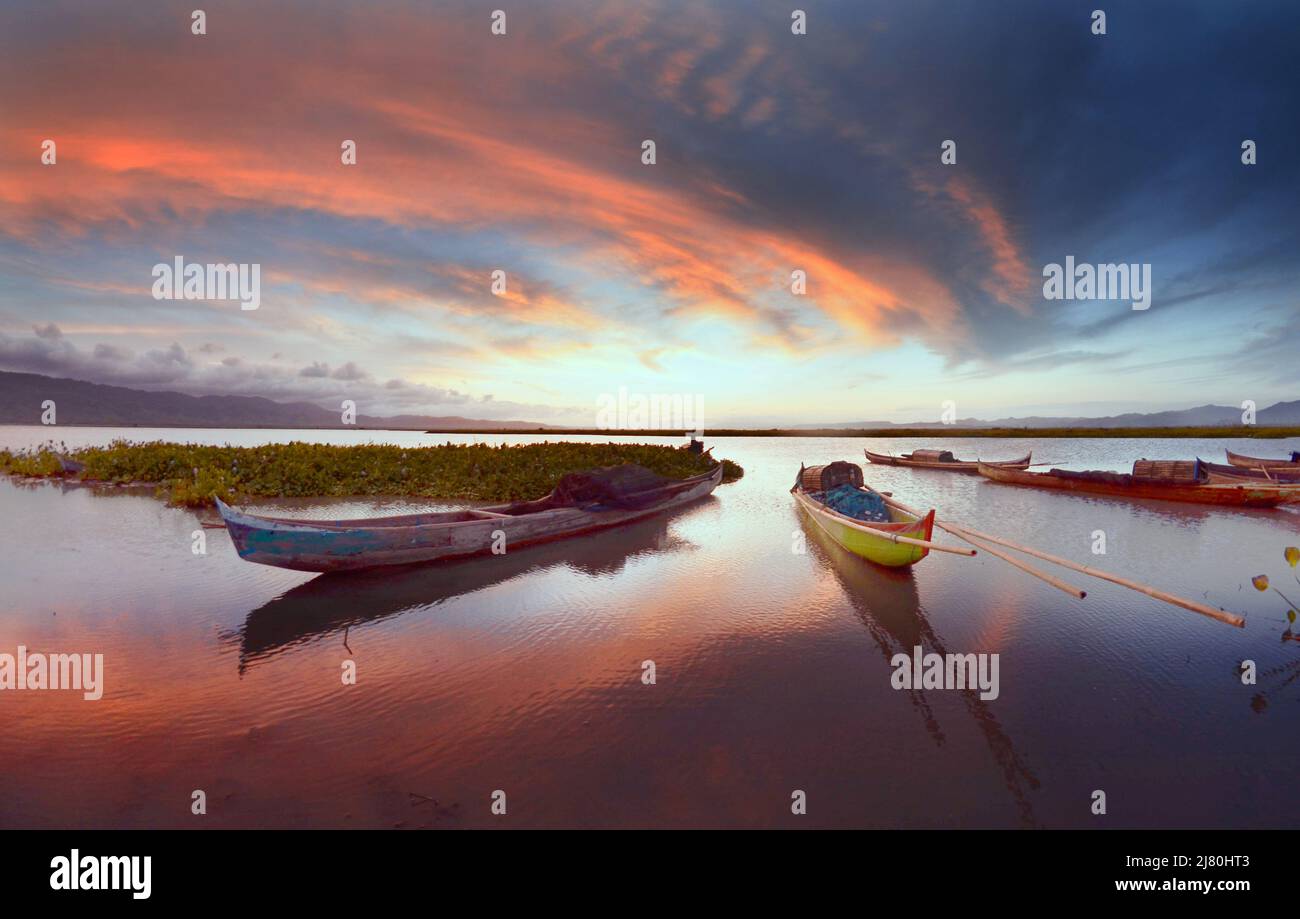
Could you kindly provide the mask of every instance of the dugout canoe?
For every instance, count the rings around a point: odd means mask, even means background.
[[[1226,464],[1220,464],[1197,460],[1207,473],[1211,482],[1221,484],[1245,483],[1252,484],[1300,485],[1300,469],[1292,469],[1285,467],[1263,468],[1251,468]]]
[[[957,459],[950,450],[917,450],[897,456],[864,450],[867,459],[873,464],[965,472],[977,474],[980,460],[966,461]],[[1019,458],[1003,461],[988,461],[990,465],[1019,469],[1026,469],[1031,465],[1032,452]]]
[[[1239,484],[1212,484],[1200,477],[1189,479],[1158,476],[1158,470],[1151,470],[1151,474],[1141,474],[1142,464],[1192,466],[1192,463],[1156,464],[1152,461],[1140,461],[1135,464],[1135,474],[1091,471],[1084,472],[1056,469],[1046,472],[1031,472],[1004,468],[981,463],[978,470],[982,476],[996,482],[1086,494],[1096,494],[1129,499],[1147,499],[1237,507],[1270,508],[1291,500],[1291,490],[1278,486]]]
[[[722,480],[723,470],[721,462],[705,473],[685,480],[667,480],[639,466],[629,464],[565,476],[551,494],[537,500],[454,511],[385,517],[336,520],[310,520],[260,516],[239,512],[217,499],[218,509],[240,557],[251,562],[297,570],[319,572],[353,570],[436,561],[478,555],[595,532],[676,509],[709,495]]]
[[[802,467],[791,492],[798,506],[815,525],[843,548],[876,564],[893,568],[910,566],[924,559],[930,553],[927,547],[892,541],[889,536],[898,536],[930,542],[933,532],[935,512],[932,508],[923,518],[887,505],[890,521],[872,521],[853,518],[830,508],[818,496],[844,483],[865,493],[884,497],[864,484],[861,468],[855,464],[839,461],[824,466]]]
[[[1235,453],[1225,449],[1226,454],[1229,464],[1239,467],[1256,469],[1263,468],[1277,468],[1295,470],[1300,470],[1300,452],[1292,451],[1289,459],[1259,458]]]

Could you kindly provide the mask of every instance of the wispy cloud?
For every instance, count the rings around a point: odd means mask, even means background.
[[[1129,12],[1104,47],[1061,10],[1029,2],[951,5],[940,22],[924,4],[832,5],[812,10],[808,36],[790,35],[787,11],[714,2],[558,2],[510,13],[510,34],[494,38],[475,3],[446,3],[435,18],[416,2],[231,4],[209,11],[210,35],[189,36],[186,11],[160,16],[120,3],[0,11],[5,116],[0,141],[0,362],[122,382],[304,394],[323,384],[371,385],[394,406],[462,391],[507,401],[545,390],[574,405],[632,373],[658,374],[727,362],[727,377],[689,379],[750,414],[757,406],[733,380],[759,378],[777,367],[808,395],[855,356],[893,362],[890,373],[989,386],[1105,366],[1164,361],[1150,334],[1152,315],[1175,310],[1208,329],[1216,309],[1255,314],[1295,284],[1300,199],[1286,169],[1300,92],[1281,24],[1298,19],[1284,4],[1259,4],[1216,31],[1186,6],[1155,2]],[[1042,301],[1040,267],[1063,257],[1154,262],[1158,279],[1151,314]],[[244,316],[220,303],[159,303],[148,297],[149,266],[175,257],[262,265],[264,307]],[[1269,152],[1249,175],[1233,158],[1244,131],[1262,137]],[[40,165],[39,143],[57,139],[59,165]],[[958,140],[957,165],[939,163],[940,141]],[[357,166],[340,163],[342,140],[357,142]],[[658,163],[640,163],[641,141],[656,140]],[[791,293],[793,270],[807,272],[807,294]],[[55,320],[64,339],[30,334]],[[506,290],[490,290],[494,270],[506,272]],[[1249,68],[1230,53],[1249,47]]]

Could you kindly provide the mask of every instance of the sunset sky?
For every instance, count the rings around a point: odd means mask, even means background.
[[[964,417],[1083,415],[1297,398],[1300,375],[1300,3],[1085,1],[536,2],[206,3],[207,35],[191,35],[191,2],[18,2],[0,8],[0,368],[189,393],[238,393],[332,404],[350,397],[364,414],[426,413],[591,424],[600,393],[699,394],[712,425],[937,419],[945,399]],[[1045,301],[1042,268],[1065,261],[1151,263],[1154,292],[1146,312],[1117,301]],[[235,301],[154,300],[152,267],[182,255],[187,261],[260,264],[261,308],[243,312]],[[807,10],[807,35],[790,33],[793,8]],[[491,35],[491,10],[507,12],[507,35]],[[1107,35],[1092,35],[1090,12],[1107,11]],[[1258,164],[1241,164],[1242,140],[1258,143]],[[807,271],[807,295],[791,294],[790,273]],[[357,165],[339,162],[345,139],[357,141]],[[57,142],[57,165],[41,164],[43,140]],[[957,164],[939,162],[944,140],[957,141]],[[657,164],[641,163],[642,140],[656,141]],[[507,295],[490,292],[494,269],[506,271]]]

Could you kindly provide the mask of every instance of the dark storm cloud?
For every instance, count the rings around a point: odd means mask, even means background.
[[[753,201],[752,218],[793,228],[837,252],[866,248],[921,262],[955,291],[971,321],[972,339],[952,341],[952,356],[1005,355],[1071,335],[1041,298],[1041,266],[1070,254],[1091,261],[1155,262],[1168,286],[1156,292],[1157,309],[1233,291],[1266,277],[1273,286],[1297,281],[1300,174],[1293,157],[1300,144],[1300,77],[1294,42],[1300,31],[1300,3],[1106,3],[1107,35],[1091,35],[1089,15],[1098,4],[1026,2],[990,4],[937,3],[831,4],[810,9],[814,51],[799,61],[806,82],[822,89],[827,116],[857,142],[809,145],[798,136],[798,112],[756,131],[737,121],[702,130],[697,123],[679,127],[695,156]],[[1026,295],[1038,308],[1035,318],[1006,311],[978,283],[988,273],[989,251],[960,223],[936,221],[933,208],[916,194],[912,178],[940,184],[951,174],[968,175],[991,199],[1022,246],[1034,280]],[[1248,137],[1261,145],[1259,165],[1242,166],[1239,144]],[[938,166],[939,143],[957,140],[958,166]]]

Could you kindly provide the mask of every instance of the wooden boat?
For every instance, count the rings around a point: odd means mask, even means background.
[[[1094,471],[1080,472],[1057,469],[1042,473],[1011,469],[980,463],[979,473],[995,482],[1133,499],[1148,499],[1241,507],[1274,507],[1291,499],[1291,492],[1283,487],[1263,485],[1209,483],[1195,462],[1141,460],[1135,463],[1133,474]]]
[[[1285,467],[1261,468],[1251,468],[1226,464],[1219,464],[1198,460],[1202,467],[1207,473],[1211,483],[1228,484],[1241,482],[1255,484],[1300,485],[1300,469],[1292,469]]]
[[[803,467],[791,491],[798,505],[814,523],[839,545],[857,555],[882,566],[893,567],[911,566],[929,555],[929,547],[894,541],[891,536],[929,542],[933,532],[935,513],[933,509],[921,517],[887,506],[888,521],[865,520],[847,516],[826,505],[823,500],[825,493],[841,485],[849,485],[863,493],[883,498],[880,494],[864,484],[861,468],[855,464],[839,461],[823,466]]]
[[[1300,452],[1292,451],[1289,459],[1274,459],[1253,457],[1235,453],[1229,450],[1225,450],[1229,464],[1239,467],[1250,468],[1278,468],[1300,470]]]
[[[979,461],[965,461],[956,459],[951,451],[941,450],[918,450],[897,456],[875,453],[865,449],[866,458],[873,464],[977,473]],[[1020,458],[1006,461],[990,461],[990,465],[1019,469],[1027,469],[1031,462],[1032,452]]]
[[[720,463],[708,472],[682,481],[666,480],[639,466],[629,464],[565,476],[549,496],[533,501],[446,512],[341,520],[308,520],[257,516],[236,511],[218,499],[218,508],[240,556],[248,561],[290,569],[319,572],[360,569],[425,562],[490,553],[495,546],[510,549],[606,529],[672,510],[709,495],[721,481],[723,471]]]
[[[504,555],[487,555],[430,564],[330,573],[311,578],[249,613],[241,627],[219,634],[221,641],[238,649],[240,672],[308,643],[366,624],[434,607],[530,573],[562,569],[593,578],[618,572],[633,558],[675,554],[690,545],[668,538],[671,515],[660,514],[619,527],[616,539],[588,538],[555,541],[511,550]]]

